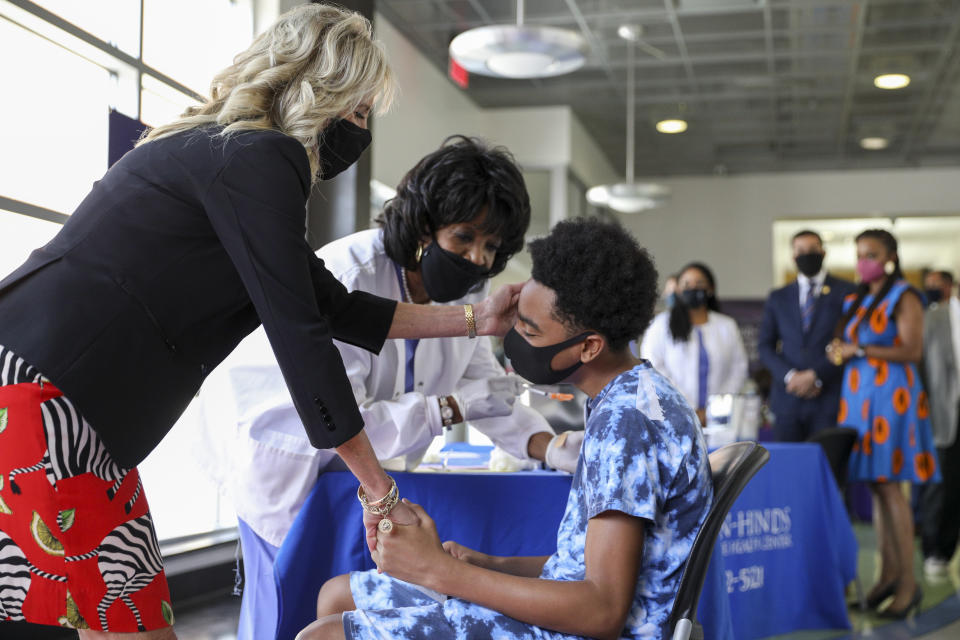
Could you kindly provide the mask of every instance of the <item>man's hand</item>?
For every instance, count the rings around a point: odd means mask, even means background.
[[[492,294],[482,301],[474,305],[474,312],[478,335],[491,335],[503,337],[516,322],[517,305],[520,292],[524,283],[502,286]]]
[[[575,472],[583,439],[585,434],[583,430],[569,431],[560,433],[551,440],[546,449],[545,461],[550,467],[571,473]]]
[[[416,513],[412,510],[406,501],[402,501],[397,503],[386,517],[397,524],[412,525],[419,523]],[[377,540],[377,527],[379,522],[384,518],[377,514],[373,514],[365,511],[363,513],[363,521],[365,529],[365,535],[369,550],[372,554],[376,548]]]
[[[452,557],[472,565],[486,568],[490,568],[491,561],[493,557],[487,554],[466,547],[454,541],[447,541],[442,544],[443,549]]]
[[[820,389],[816,372],[811,369],[797,371],[790,377],[789,381],[786,385],[786,391],[791,394],[801,398],[810,399],[819,395]]]
[[[419,519],[416,524],[408,525],[396,524],[387,532],[375,527],[376,545],[371,555],[379,570],[395,578],[432,588],[432,578],[436,572],[444,571],[444,566],[452,560],[441,544],[434,522],[421,506],[403,500],[404,505]]]

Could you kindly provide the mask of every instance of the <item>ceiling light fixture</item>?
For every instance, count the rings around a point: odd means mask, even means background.
[[[626,150],[626,182],[609,185],[599,185],[588,190],[586,196],[588,202],[596,206],[606,207],[618,212],[629,214],[642,212],[662,205],[670,197],[670,189],[664,185],[649,183],[634,183],[635,109],[635,89],[633,57],[635,44],[640,34],[639,27],[623,26],[618,29],[618,34],[627,41],[627,83]]]
[[[889,145],[889,139],[882,137],[865,137],[860,140],[860,145],[863,149],[870,150],[881,150],[887,148]]]
[[[517,24],[489,25],[468,30],[456,36],[450,43],[449,54],[459,65],[471,73],[501,78],[526,79],[550,77],[572,72],[581,67],[585,62],[588,45],[583,36],[575,31],[543,26],[524,25],[524,0],[517,0]]]
[[[687,122],[682,119],[665,119],[656,123],[656,128],[658,132],[666,134],[674,134],[681,133],[687,130]]]
[[[911,81],[910,77],[906,74],[894,73],[892,74],[883,74],[879,75],[874,78],[874,85],[878,88],[888,90],[894,90],[903,88],[909,85]]]

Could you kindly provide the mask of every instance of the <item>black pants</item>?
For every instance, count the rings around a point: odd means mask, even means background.
[[[779,442],[805,442],[815,433],[823,429],[837,426],[837,412],[839,401],[839,396],[833,396],[804,400],[798,400],[794,402],[791,410],[783,410],[779,413],[775,413],[773,428],[775,439]]]
[[[943,480],[941,484],[927,485],[924,489],[921,506],[922,550],[925,558],[935,557],[949,560],[956,550],[960,533],[960,431],[951,447],[937,449],[938,459]]]

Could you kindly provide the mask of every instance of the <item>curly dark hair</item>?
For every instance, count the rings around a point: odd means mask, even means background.
[[[605,222],[595,218],[579,218],[559,222],[548,236],[529,242],[533,262],[532,279],[555,291],[556,298],[552,316],[573,331],[594,330],[604,336],[612,351],[622,351],[647,328],[653,316],[657,293],[658,274],[652,258],[623,227],[614,222]]]
[[[502,147],[490,147],[477,138],[456,135],[448,137],[440,148],[421,159],[403,178],[397,188],[397,195],[387,202],[377,221],[382,226],[386,252],[394,262],[411,271],[419,269],[415,256],[423,235],[434,235],[439,228],[452,224],[471,221],[486,207],[487,211],[482,228],[483,232],[498,235],[501,241],[488,277],[502,272],[508,260],[523,247],[525,234],[530,222],[529,198],[522,175],[509,151]]]

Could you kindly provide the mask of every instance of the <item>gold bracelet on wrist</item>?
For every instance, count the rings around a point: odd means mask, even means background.
[[[392,477],[388,476],[391,481],[391,487],[387,494],[381,498],[375,501],[370,501],[365,494],[362,485],[358,487],[357,496],[360,503],[364,511],[376,515],[385,516],[389,514],[399,501],[399,493],[397,485],[395,481]]]
[[[465,304],[464,307],[465,318],[467,327],[468,337],[472,339],[477,337],[477,328],[472,304]]]

